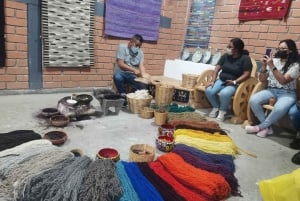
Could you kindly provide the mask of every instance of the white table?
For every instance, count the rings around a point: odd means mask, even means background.
[[[197,63],[190,61],[185,61],[177,59],[173,60],[166,60],[164,68],[164,76],[166,77],[173,78],[178,80],[182,80],[182,74],[192,74],[199,75],[204,71],[209,69],[213,69],[216,67],[213,65],[201,63]]]

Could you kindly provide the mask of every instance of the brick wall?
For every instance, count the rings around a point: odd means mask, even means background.
[[[6,24],[5,28],[6,38],[6,56],[7,54],[6,63],[6,67],[0,69],[0,89],[27,89],[29,85],[28,82],[28,66],[27,53],[28,55],[27,46],[27,8],[26,4],[22,3],[18,3],[13,1],[5,1],[5,16]]]
[[[239,22],[238,19],[239,1],[233,0],[217,0],[216,5],[210,41],[210,45],[213,49],[218,48],[224,49],[227,45],[231,37],[239,37],[243,39],[245,43],[245,48],[249,51],[251,56],[257,60],[260,60],[262,56],[265,52],[265,47],[270,47],[277,48],[280,40],[289,38],[295,40],[300,51],[300,0],[293,0],[286,20],[267,20]]]
[[[213,48],[225,48],[230,38],[235,37],[242,37],[246,44],[246,47],[255,59],[259,59],[264,52],[266,46],[276,47],[279,39],[291,38],[297,41],[298,48],[300,45],[300,41],[299,37],[300,27],[300,0],[293,0],[287,21],[274,20],[256,21],[239,23],[237,17],[239,1],[233,0],[216,0],[216,7],[212,30],[210,45]],[[95,65],[88,68],[43,68],[43,88],[62,88],[85,87],[105,87],[111,85],[113,66],[115,59],[115,54],[118,44],[128,42],[128,40],[124,40],[103,36],[104,18],[95,16],[95,35],[94,39],[95,57]],[[27,5],[23,3],[18,3],[12,0],[5,0],[6,29],[6,38],[7,66],[0,69],[0,89],[28,89],[29,85],[28,83],[27,34]],[[166,59],[174,59],[179,58],[186,30],[186,26],[191,0],[163,0],[162,6],[161,15],[172,19],[171,29],[160,28],[159,39],[156,43],[143,43],[143,49],[145,56],[145,67],[151,74],[158,75],[163,74],[163,69]]]

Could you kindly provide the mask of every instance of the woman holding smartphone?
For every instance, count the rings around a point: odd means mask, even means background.
[[[273,132],[271,125],[284,116],[288,112],[290,108],[296,101],[296,80],[299,75],[299,56],[298,52],[297,47],[294,41],[290,39],[286,39],[279,42],[279,46],[274,56],[277,59],[273,59],[272,54],[269,58],[266,54],[262,60],[263,64],[259,76],[259,81],[263,82],[268,81],[268,88],[257,93],[250,97],[250,106],[253,112],[260,122],[260,124],[252,126],[246,126],[247,133],[255,133],[259,137],[265,137],[274,133]],[[270,98],[274,98],[276,101],[274,107],[270,113],[266,118],[262,105],[268,103]]]

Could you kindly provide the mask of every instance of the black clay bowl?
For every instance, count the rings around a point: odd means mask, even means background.
[[[52,116],[60,114],[59,113],[59,112],[57,108],[45,108],[41,110],[41,115],[48,118]]]
[[[84,104],[88,105],[93,99],[94,98],[90,95],[86,94],[81,94],[76,96],[76,100],[77,100],[79,104]]]
[[[47,133],[44,136],[44,138],[49,140],[51,141],[53,145],[60,145],[64,144],[67,139],[67,134],[65,132],[59,131],[51,131]]]

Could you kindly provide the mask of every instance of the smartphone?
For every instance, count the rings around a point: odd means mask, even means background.
[[[265,54],[265,56],[266,54],[269,58],[271,55],[272,48],[267,48]]]

